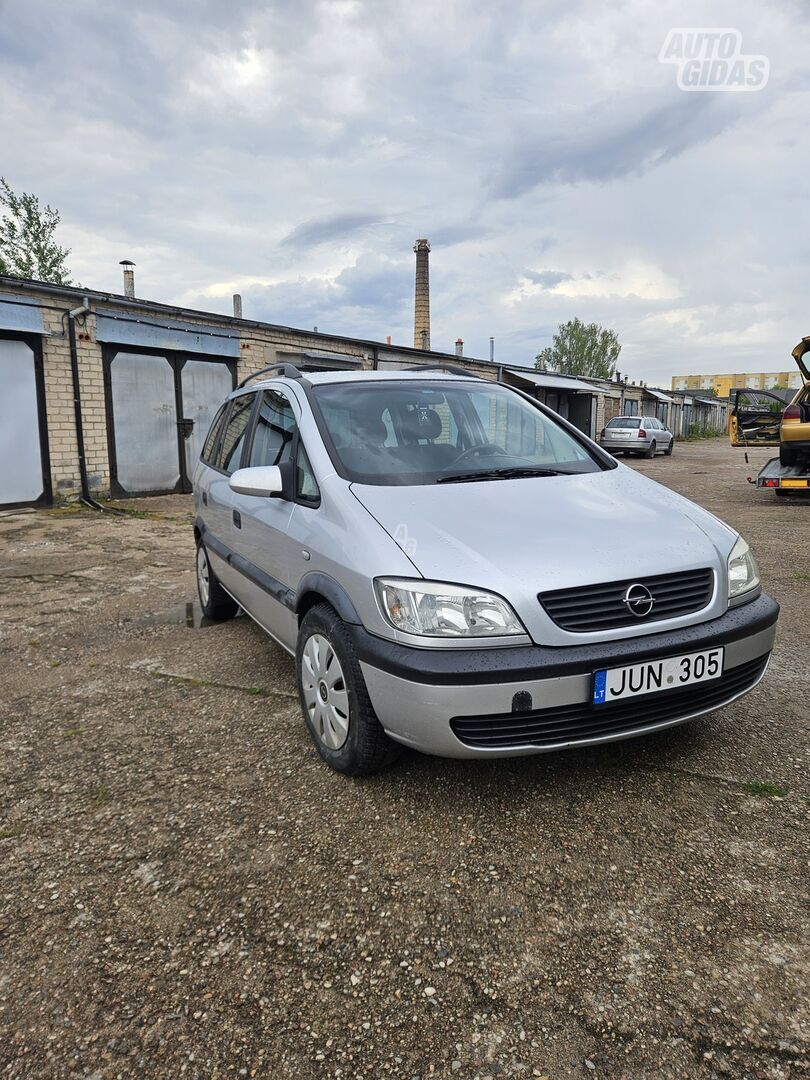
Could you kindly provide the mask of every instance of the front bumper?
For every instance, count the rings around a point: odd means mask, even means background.
[[[458,758],[513,756],[618,740],[668,727],[725,705],[752,689],[764,675],[774,640],[779,607],[775,601],[764,595],[707,623],[668,632],[601,644],[566,647],[526,646],[491,649],[451,650],[414,649],[372,636],[360,627],[350,626],[373,708],[390,737],[426,753]],[[725,649],[723,677],[716,681],[649,695],[594,709],[590,704],[594,670],[707,649],[722,644]]]

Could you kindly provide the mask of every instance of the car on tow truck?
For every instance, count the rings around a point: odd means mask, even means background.
[[[780,395],[774,392],[744,388],[734,389],[730,393],[730,404],[728,430],[731,445],[744,448],[779,447],[779,464],[787,469],[798,468],[800,472],[810,468],[810,369],[805,358],[810,351],[810,335],[802,339],[791,353],[800,370],[804,384],[787,405]]]
[[[763,592],[754,555],[738,532],[695,504],[617,461],[551,409],[515,389],[453,368],[305,373],[283,364],[244,381],[223,404],[208,434],[194,476],[196,563],[199,596],[206,617],[224,621],[243,609],[294,658],[302,716],[320,756],[335,770],[353,775],[373,772],[393,760],[402,746],[453,758],[485,758],[531,754],[603,743],[659,731],[729,704],[756,687],[768,668],[779,606]]]

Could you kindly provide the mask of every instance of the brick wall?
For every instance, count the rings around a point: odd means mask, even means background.
[[[56,496],[74,495],[80,491],[80,479],[67,321],[59,311],[44,309],[43,318],[47,336],[43,340],[43,364],[53,489]],[[101,347],[95,340],[95,318],[88,316],[85,327],[77,323],[76,330],[85,453],[89,485],[92,491],[108,493],[110,481]],[[54,307],[59,303],[54,297]]]

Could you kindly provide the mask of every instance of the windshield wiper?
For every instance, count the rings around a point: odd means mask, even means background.
[[[571,474],[563,470],[540,467],[503,467],[471,472],[450,474],[438,478],[436,483],[460,482],[482,480],[492,480],[528,477],[546,477]]]

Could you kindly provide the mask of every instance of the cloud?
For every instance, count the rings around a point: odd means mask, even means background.
[[[563,271],[557,271],[549,270],[537,272],[530,270],[524,270],[524,277],[533,284],[545,289],[551,289],[565,281],[571,280],[572,275]]]
[[[714,137],[737,118],[738,111],[719,95],[703,94],[683,94],[681,99],[646,110],[639,115],[627,117],[626,113],[638,107],[635,103],[626,103],[619,116],[615,107],[566,117],[566,131],[533,138],[515,147],[493,174],[490,184],[493,195],[502,198],[515,198],[539,185],[588,181],[609,181],[635,174],[641,174]]]
[[[529,364],[560,323],[575,316],[615,328],[623,341],[622,365],[631,377],[666,383],[678,371],[780,367],[805,331],[809,250],[797,228],[805,216],[810,149],[802,136],[810,103],[810,24],[795,5],[770,6],[739,0],[732,11],[746,50],[771,59],[771,83],[759,94],[683,94],[657,55],[668,30],[684,21],[676,2],[599,5],[590,0],[517,0],[506,8],[459,0],[437,5],[429,0],[268,0],[144,0],[128,7],[84,0],[77,7],[51,0],[26,5],[0,2],[4,26],[0,47],[2,171],[15,188],[32,192],[60,210],[73,276],[90,286],[121,291],[119,259],[134,258],[139,296],[228,312],[232,291],[242,291],[246,316],[408,344],[412,340],[413,240],[430,237],[432,342],[449,352],[460,335],[467,355],[487,356],[492,334],[498,361]],[[688,16],[697,26],[717,24],[716,4],[694,0]],[[80,48],[43,48],[42,25],[52,41],[76,41],[76,17],[81,21]]]
[[[378,215],[358,213],[360,214],[337,214],[301,223],[280,240],[281,245],[293,247],[301,247],[314,246],[346,238],[370,226],[384,223],[385,219]]]
[[[252,318],[279,324],[308,328],[318,325],[319,331],[382,340],[390,333],[407,324],[412,298],[413,279],[411,263],[395,262],[374,256],[363,256],[330,277],[310,277],[282,281],[266,285],[250,284],[242,289],[246,312]]]

